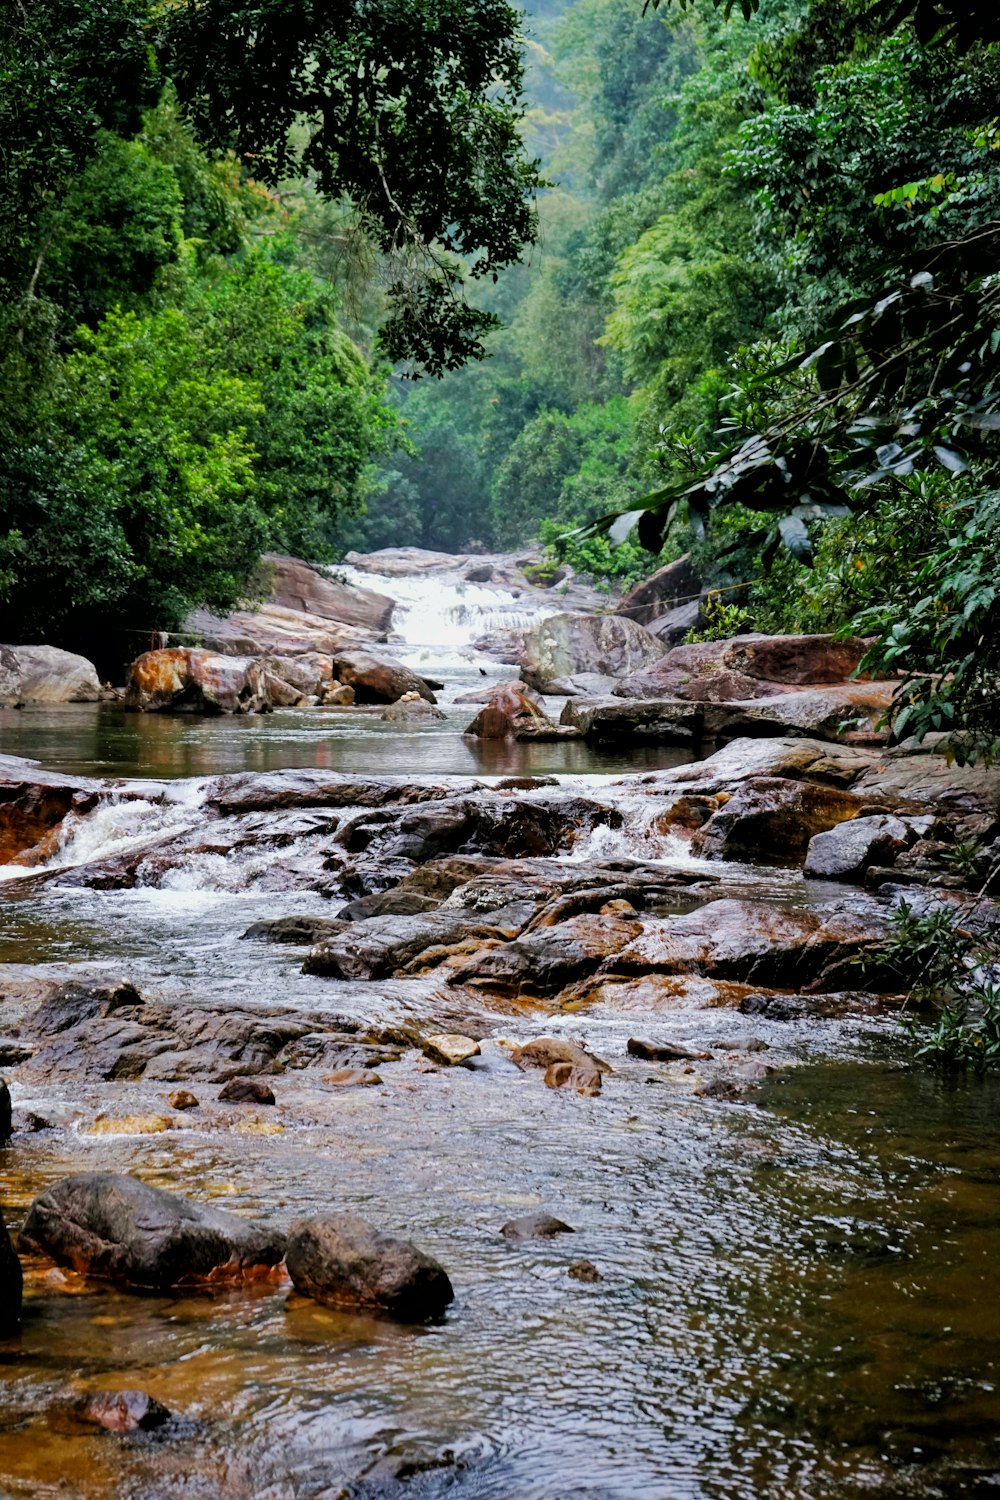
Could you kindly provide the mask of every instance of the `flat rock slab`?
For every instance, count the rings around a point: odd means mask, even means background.
[[[125,1286],[154,1289],[272,1277],[285,1252],[284,1236],[229,1213],[156,1188],[133,1177],[106,1173],[89,1173],[65,1178],[36,1197],[30,1208],[20,1235],[21,1244],[83,1274],[112,1280]]]
[[[741,782],[758,777],[782,777],[840,787],[849,787],[858,783],[870,791],[876,790],[866,775],[881,762],[876,752],[814,739],[793,737],[748,738],[734,740],[704,760],[687,764],[643,779],[663,789],[674,788],[709,795],[730,791]]]
[[[364,1219],[347,1213],[297,1219],[289,1231],[286,1265],[294,1286],[301,1293],[331,1307],[384,1313],[400,1321],[419,1323],[439,1318],[454,1299],[454,1290],[442,1265],[408,1241],[384,1235]]]

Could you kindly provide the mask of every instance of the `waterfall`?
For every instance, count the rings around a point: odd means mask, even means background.
[[[457,568],[402,576],[387,576],[340,565],[330,572],[352,585],[384,594],[396,602],[391,643],[395,655],[409,666],[443,670],[482,665],[493,673],[499,668],[495,659],[476,650],[474,642],[504,631],[522,631],[567,607],[557,591],[526,589],[522,591],[467,580]],[[510,667],[504,667],[503,673],[510,676]]]

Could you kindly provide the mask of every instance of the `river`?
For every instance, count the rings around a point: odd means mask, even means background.
[[[995,1142],[1000,1090],[994,1081],[945,1082],[908,1065],[906,1044],[891,1019],[771,1021],[725,1009],[678,1008],[645,1015],[606,1004],[574,1016],[482,1005],[482,1054],[471,1066],[426,1073],[407,1055],[377,1088],[319,1091],[300,1075],[284,1075],[276,1113],[185,1115],[163,1130],[127,1125],[165,1107],[166,1083],[79,1080],[11,1082],[16,1114],[36,1111],[56,1128],[18,1134],[0,1161],[0,1200],[15,1227],[34,1194],[70,1171],[121,1170],[285,1227],[295,1215],[343,1206],[417,1242],[447,1266],[457,1297],[442,1325],[413,1329],[328,1310],[277,1287],[163,1297],[128,1295],[28,1259],[23,1336],[1,1345],[0,1496],[121,1500],[292,1500],[402,1496],[489,1500],[774,1500],[986,1496],[999,1491],[1000,1179]],[[620,776],[676,764],[677,751],[605,760],[573,743],[505,748],[488,758],[456,732],[475,709],[449,706],[482,675],[511,675],[469,654],[478,624],[422,642],[417,605],[435,585],[419,580],[405,657],[446,681],[446,722],[401,729],[368,712],[301,710],[246,721],[125,717],[113,708],[22,711],[5,717],[0,748],[73,772],[174,780],[172,802],[122,804],[84,818],[58,869],[140,840],[151,847],[199,817],[199,777],[293,766],[434,780],[545,772],[559,777],[558,795],[598,794],[623,808],[625,827],[600,829],[568,857],[580,861],[636,852],[671,871],[691,861],[641,817],[640,793]],[[121,972],[164,1002],[282,1006],[384,1022],[437,1017],[442,999],[434,979],[336,982],[301,973],[302,949],[242,941],[249,923],[289,913],[332,914],[329,898],[295,883],[296,849],[263,847],[193,855],[157,884],[96,891],[53,880],[37,891],[11,871],[0,889],[0,980]],[[545,1034],[580,1035],[615,1067],[598,1098],[566,1095],[514,1071],[499,1043]],[[625,1053],[632,1034],[681,1041],[769,1064],[758,1090],[735,1102],[698,1097],[699,1064],[648,1065]],[[118,1438],[79,1423],[70,1400],[83,1391],[132,1387],[150,1391],[185,1419],[163,1435]],[[730,872],[757,896],[791,905],[817,899],[794,869]],[[505,1220],[541,1207],[568,1221],[575,1235],[513,1246],[498,1233]],[[574,1258],[592,1260],[604,1279],[587,1284],[566,1275]]]

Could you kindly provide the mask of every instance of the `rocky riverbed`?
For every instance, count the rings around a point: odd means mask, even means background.
[[[939,1494],[991,1469],[989,1315],[969,1323],[993,1185],[980,1118],[995,1093],[978,1085],[953,1099],[903,1065],[896,1020],[910,976],[885,950],[897,898],[957,903],[971,922],[988,914],[945,857],[958,839],[991,848],[1000,799],[997,774],[949,768],[943,756],[782,737],[735,741],[708,759],[626,778],[425,778],[305,769],[157,781],[61,773],[9,758],[0,765],[2,1070],[12,1099],[12,1136],[2,1158],[5,1217],[20,1245],[25,1284],[22,1330],[1,1347],[7,1397],[0,1466],[6,1493],[162,1496],[592,1495]],[[259,1227],[267,1274],[202,1282],[190,1248],[152,1290],[132,1291],[120,1257],[97,1262],[66,1251],[66,1230],[40,1232],[38,1203],[82,1175],[101,1238],[127,1233],[106,1206],[122,1177]],[[395,1265],[409,1242],[449,1281],[429,1323],[399,1324],[371,1288],[396,1275],[329,1267]],[[938,1249],[951,1236],[960,1260],[943,1273]],[[334,1292],[317,1297],[317,1257]]]

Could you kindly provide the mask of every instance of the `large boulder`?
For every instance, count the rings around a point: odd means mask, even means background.
[[[31,1205],[20,1236],[22,1246],[49,1256],[56,1262],[90,1276],[110,1279],[128,1286],[153,1289],[272,1276],[284,1253],[284,1236],[235,1215],[147,1185],[135,1177],[96,1172],[67,1177],[39,1195]]]
[[[690,745],[701,736],[702,712],[697,705],[674,698],[651,699],[645,698],[627,699],[609,695],[595,698],[570,698],[561,713],[560,723],[577,729],[584,738],[598,742],[611,743],[623,740],[641,742],[649,741],[669,745]]]
[[[362,647],[372,640],[372,632],[364,628],[340,623],[289,609],[266,600],[257,609],[240,611],[222,618],[201,607],[187,617],[179,634],[185,640],[227,656],[245,656],[272,655],[284,658],[315,652],[327,655],[356,646]]]
[[[522,676],[528,685],[543,693],[561,691],[565,680],[581,673],[592,673],[607,677],[624,678],[658,660],[665,654],[665,647],[638,623],[625,617],[612,615],[579,615],[563,613],[551,616],[534,626],[524,639]]]
[[[362,1218],[344,1213],[297,1219],[289,1231],[286,1259],[287,1270],[297,1291],[330,1307],[383,1313],[404,1322],[417,1323],[439,1318],[455,1297],[451,1283],[442,1265],[408,1241],[384,1235]]]
[[[296,612],[343,624],[364,628],[382,636],[391,628],[394,601],[372,590],[360,588],[340,581],[324,570],[312,566],[298,559],[276,554],[265,554],[262,560],[262,570],[269,585],[269,602]]]
[[[870,866],[889,866],[917,837],[904,821],[890,813],[856,819],[818,833],[809,842],[804,872],[807,877],[832,880],[861,881]]]
[[[126,707],[143,712],[247,713],[265,711],[270,707],[264,669],[258,661],[247,657],[227,656],[197,648],[168,648],[144,653],[131,664],[127,681],[125,700]]]
[[[636,620],[645,626],[681,604],[694,603],[696,615],[701,582],[690,561],[690,555],[686,554],[657,570],[648,578],[637,584],[624,595],[616,607],[616,613]]]
[[[743,782],[694,837],[693,852],[705,857],[785,864],[802,860],[813,836],[851,819],[857,818],[866,810],[866,800],[852,792],[804,781],[764,777]]]
[[[806,988],[829,991],[840,988],[857,988],[862,975],[866,990],[896,992],[908,988],[905,977],[879,963],[879,953],[892,935],[888,918],[874,910],[843,910],[830,904],[806,908],[787,908],[761,901],[724,898],[707,903],[691,912],[645,923],[642,933],[605,963],[601,973],[646,978],[653,975],[692,975],[774,988]],[[859,967],[859,960],[867,960],[864,970]]]
[[[20,1261],[0,1211],[0,1337],[9,1337],[20,1326],[23,1288],[23,1276]]]
[[[337,654],[334,659],[334,671],[339,681],[353,689],[357,703],[394,703],[410,692],[416,692],[429,703],[433,704],[437,701],[424,679],[397,661],[362,651],[351,651]]]
[[[558,736],[560,729],[548,717],[539,702],[519,683],[501,684],[494,689],[485,705],[465,729],[464,734],[481,739],[500,740],[518,740]]]
[[[809,635],[753,636],[735,638],[728,643],[727,665],[751,677],[791,685],[833,684],[846,681],[853,676],[871,642],[860,638],[839,639],[833,635]]]
[[[94,665],[82,656],[45,645],[20,645],[11,647],[0,647],[0,704],[58,704],[95,701],[101,698],[101,685]]]
[[[945,753],[935,753],[925,747],[907,745],[883,755],[866,769],[857,784],[873,795],[908,799],[920,805],[931,805],[937,810],[961,814],[978,813],[1000,814],[1000,764],[960,766],[949,761]]]

